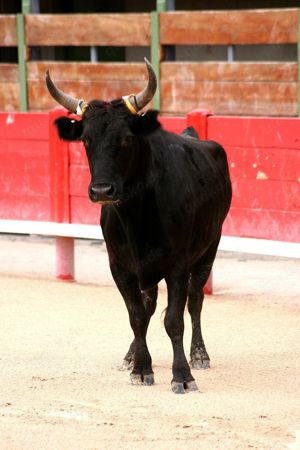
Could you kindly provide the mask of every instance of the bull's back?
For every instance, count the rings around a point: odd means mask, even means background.
[[[176,245],[189,252],[194,247],[197,252],[210,241],[215,240],[220,235],[223,222],[229,209],[231,200],[231,186],[226,153],[222,146],[212,141],[201,141],[195,138],[174,135],[167,133],[164,141],[168,143],[160,150],[166,153],[161,157],[164,161],[164,167],[158,179],[156,196],[161,220],[164,225],[165,237],[170,243],[170,247]]]

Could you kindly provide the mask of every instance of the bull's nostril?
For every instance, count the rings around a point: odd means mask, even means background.
[[[104,190],[105,194],[108,196],[112,196],[114,192],[114,189],[112,185],[107,185]]]

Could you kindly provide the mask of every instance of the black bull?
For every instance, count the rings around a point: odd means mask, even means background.
[[[209,359],[201,333],[201,312],[204,294],[203,289],[212,268],[221,234],[222,225],[230,206],[231,190],[226,154],[220,145],[211,141],[201,141],[189,135],[189,131],[180,136],[163,130],[157,120],[157,114],[152,110],[141,116],[131,114],[121,100],[109,103],[92,101],[82,121],[75,121],[65,117],[56,121],[60,137],[69,140],[82,140],[85,146],[92,178],[89,190],[90,200],[102,203],[101,225],[107,248],[112,275],[125,301],[134,335],[134,339],[124,360],[124,366],[132,367],[131,378],[132,383],[150,385],[154,383],[150,354],[147,347],[146,334],[150,319],[156,309],[157,283],[165,278],[168,291],[168,304],[164,320],[166,330],[171,340],[174,352],[172,390],[177,393],[197,389],[183,349],[184,311],[188,298],[188,309],[192,321],[191,364],[193,368],[209,368]]]

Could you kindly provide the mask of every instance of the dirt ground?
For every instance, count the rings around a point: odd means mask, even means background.
[[[14,238],[5,236],[0,238],[0,318],[0,450],[9,450],[182,449],[228,450],[239,449],[300,449],[300,260],[250,257],[243,255],[219,254],[215,265],[214,276],[215,295],[206,298],[203,314],[203,326],[206,345],[211,358],[211,369],[192,372],[201,391],[177,396],[170,391],[172,351],[170,342],[163,327],[162,312],[166,305],[166,288],[161,284],[157,311],[151,322],[148,335],[148,344],[152,356],[156,384],[151,387],[131,386],[128,373],[117,370],[132,338],[124,304],[110,277],[104,246],[85,241],[76,246],[77,284],[54,281],[54,246],[52,240],[33,238]],[[185,347],[188,354],[191,331],[189,316],[186,312]]]

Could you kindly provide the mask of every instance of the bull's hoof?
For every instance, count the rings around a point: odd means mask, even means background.
[[[124,359],[120,366],[117,368],[121,371],[125,371],[134,369],[133,368],[133,361],[129,361],[125,359]]]
[[[142,386],[140,385],[150,386],[154,384],[154,374],[152,373],[144,375],[142,374],[131,373],[130,376],[131,384],[133,385],[137,385]]]
[[[148,374],[143,376],[143,383],[145,386],[149,386],[154,385],[155,381],[154,383],[154,375],[152,374]]]
[[[210,360],[208,359],[199,359],[193,358],[195,359],[191,359],[190,363],[190,367],[193,369],[206,369],[210,368]]]
[[[209,356],[205,348],[206,347],[199,346],[201,347],[197,347],[192,350],[190,356],[191,356],[190,367],[194,369],[206,369],[210,368],[210,361]]]
[[[192,381],[186,382],[180,382],[172,381],[171,385],[172,391],[176,394],[184,394],[188,392],[194,391],[198,391],[199,390],[197,385],[195,381],[193,379]]]

